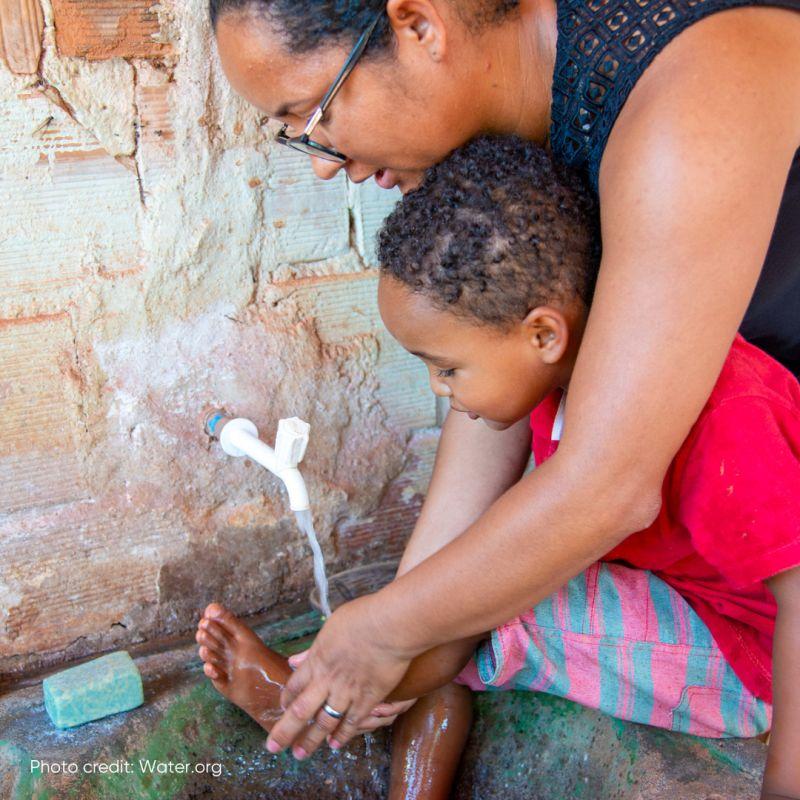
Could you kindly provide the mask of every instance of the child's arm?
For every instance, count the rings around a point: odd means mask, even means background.
[[[767,582],[775,597],[778,607],[773,648],[773,722],[767,761],[763,781],[762,800],[800,800],[800,567],[779,574]]]
[[[506,490],[520,479],[531,454],[531,435],[528,418],[501,432],[491,430],[481,422],[469,419],[466,414],[454,412],[448,414],[443,426],[432,475],[426,498],[410,539],[406,546],[398,572],[403,575],[456,538],[478,519]]]
[[[397,575],[403,575],[456,538],[474,522],[498,497],[521,477],[530,458],[531,433],[528,418],[524,419],[505,431],[495,431],[461,413],[449,413],[444,423],[429,488],[418,520],[404,551]],[[483,635],[438,646],[416,657],[401,682],[390,695],[390,701],[416,698],[446,685],[460,673]]]

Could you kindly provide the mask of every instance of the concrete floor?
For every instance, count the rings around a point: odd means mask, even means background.
[[[64,732],[54,728],[45,714],[40,683],[15,689],[0,698],[0,800],[179,800],[223,798],[227,800],[376,800],[387,795],[390,735],[383,731],[354,743],[339,755],[326,750],[304,763],[266,753],[263,732],[249,718],[218,695],[203,675],[193,647],[188,645],[136,659],[145,682],[145,705],[136,710]],[[619,800],[757,800],[765,747],[760,742],[703,740],[621,722],[553,697],[522,693],[484,694],[475,697],[476,720],[453,796],[457,800],[573,800],[577,798]],[[319,619],[313,613],[287,623],[259,628],[262,637],[286,654],[305,646]],[[90,774],[103,763],[116,773]],[[164,773],[147,766],[147,760],[173,771]],[[61,764],[78,774],[54,771]]]

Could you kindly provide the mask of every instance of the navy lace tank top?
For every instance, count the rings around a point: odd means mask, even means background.
[[[557,0],[558,39],[552,94],[551,147],[556,158],[586,172],[596,192],[603,151],[615,121],[636,82],[656,56],[675,36],[697,21],[717,11],[741,6],[768,5],[800,10],[800,0]],[[777,221],[761,276],[741,328],[742,334],[800,376],[800,153],[798,149],[790,170]]]

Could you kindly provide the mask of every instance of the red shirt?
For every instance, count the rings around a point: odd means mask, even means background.
[[[661,512],[651,526],[628,537],[602,559],[653,571],[687,600],[709,629],[734,671],[754,695],[772,702],[772,643],[777,605],[764,580],[800,564],[800,386],[792,374],[767,355],[737,336],[706,406],[670,466],[663,483]],[[532,447],[537,464],[553,454],[557,446],[552,434],[561,392],[547,397],[531,414]]]

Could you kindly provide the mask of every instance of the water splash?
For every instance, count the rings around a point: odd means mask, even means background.
[[[325,570],[324,558],[316,535],[310,510],[295,511],[298,526],[307,536],[313,553],[314,565],[314,579],[319,593],[320,603],[323,613],[326,618],[331,616],[331,610],[328,597],[328,582]]]
[[[373,759],[373,745],[374,741],[372,733],[366,733],[363,738],[364,742],[364,753],[368,772],[371,784],[376,797],[380,797],[383,793],[383,784],[378,770],[375,764],[375,759]]]
[[[283,712],[282,710],[266,709],[258,715],[257,721],[261,724],[265,724],[274,723],[281,719]]]

